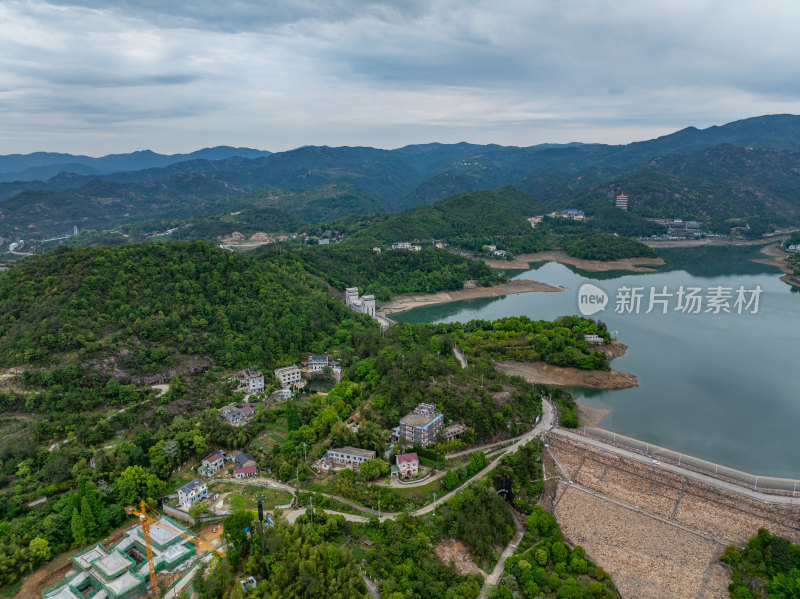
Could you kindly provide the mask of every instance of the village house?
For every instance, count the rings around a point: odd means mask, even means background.
[[[258,469],[254,462],[253,464],[246,466],[240,466],[234,470],[234,477],[237,479],[249,478],[257,476]]]
[[[265,384],[264,375],[259,371],[247,369],[238,374],[238,378],[240,386],[246,393],[251,394],[263,393],[265,389]]]
[[[217,452],[214,452],[202,459],[201,463],[202,467],[212,474],[223,468],[224,464],[224,456]]]
[[[326,353],[322,355],[310,355],[308,362],[308,367],[309,371],[314,372],[318,372],[329,366],[329,357]]]
[[[413,411],[400,420],[400,431],[402,440],[408,445],[413,445],[417,444],[424,447],[430,446],[435,444],[439,431],[443,428],[444,420],[443,413],[437,412],[434,404],[420,403]]]
[[[287,367],[279,368],[274,371],[275,376],[279,379],[282,387],[284,388],[288,388],[295,385],[301,381],[301,370],[294,364]]]
[[[596,334],[585,334],[584,339],[587,343],[594,344],[604,344],[604,338]]]
[[[233,425],[240,423],[243,417],[242,413],[238,406],[232,404],[219,409],[219,418]]]
[[[181,508],[186,510],[199,501],[205,498],[208,494],[207,484],[199,479],[194,479],[178,489],[178,501]]]
[[[288,388],[283,388],[273,393],[273,398],[278,401],[283,400],[289,400],[292,396],[292,390]]]
[[[414,476],[418,474],[419,470],[419,461],[417,453],[413,453],[400,454],[396,456],[396,465],[401,476]]]
[[[344,447],[329,450],[326,455],[334,465],[347,467],[357,472],[361,464],[367,460],[376,458],[377,454],[372,450],[368,450],[346,446]]]

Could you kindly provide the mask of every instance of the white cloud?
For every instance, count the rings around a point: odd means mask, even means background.
[[[224,143],[278,150],[306,144],[399,146],[405,143],[462,140],[526,145],[548,141],[589,141],[624,142],[668,132],[689,125],[704,126],[771,112],[796,112],[800,86],[793,75],[800,42],[793,29],[800,6],[785,0],[767,5],[741,0],[722,3],[706,0],[647,3],[622,0],[426,2],[397,4],[392,2],[208,2],[137,2],[7,0],[0,5],[0,153],[53,150],[99,154],[148,147],[169,153]]]

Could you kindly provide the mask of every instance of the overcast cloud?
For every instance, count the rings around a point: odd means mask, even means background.
[[[147,148],[168,154],[224,144],[280,151],[307,144],[366,145],[388,148],[432,141],[531,145],[544,142],[593,141],[620,143],[657,136],[691,125],[702,127],[769,113],[800,113],[800,80],[798,76],[800,4],[793,0],[755,1],[530,0],[373,2],[354,0],[289,1],[5,0],[0,4],[0,154],[46,150],[98,155]]]

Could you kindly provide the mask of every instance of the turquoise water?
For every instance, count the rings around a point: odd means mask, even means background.
[[[800,293],[779,280],[779,269],[744,260],[746,251],[714,250],[666,252],[666,270],[652,273],[629,273],[611,278],[572,269],[551,262],[514,276],[569,288],[562,293],[529,293],[496,298],[461,301],[419,308],[392,317],[405,322],[448,322],[522,315],[545,320],[578,313],[578,289],[587,282],[607,292],[610,300],[605,310],[593,316],[607,324],[629,348],[626,356],[613,361],[613,368],[635,374],[640,382],[638,388],[610,391],[578,390],[578,402],[611,411],[600,425],[606,429],[752,473],[792,478],[800,475]],[[744,289],[762,288],[757,313],[686,314],[675,310],[676,298],[668,298],[668,314],[661,314],[660,307],[646,315],[650,286],[676,293],[680,286],[708,288],[718,286]],[[641,313],[615,313],[615,299],[621,287],[645,287]]]

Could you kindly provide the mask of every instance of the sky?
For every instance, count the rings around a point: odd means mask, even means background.
[[[380,2],[359,0],[1,0],[0,5],[0,154],[52,151],[98,155],[148,149],[164,153],[187,152],[209,146],[228,145],[280,151],[306,145],[397,147],[412,143],[463,141],[525,146],[549,142],[623,143],[656,137],[691,125],[703,128],[763,114],[800,113],[800,79],[798,75],[800,4],[794,0],[751,1],[745,0],[399,0]]]

